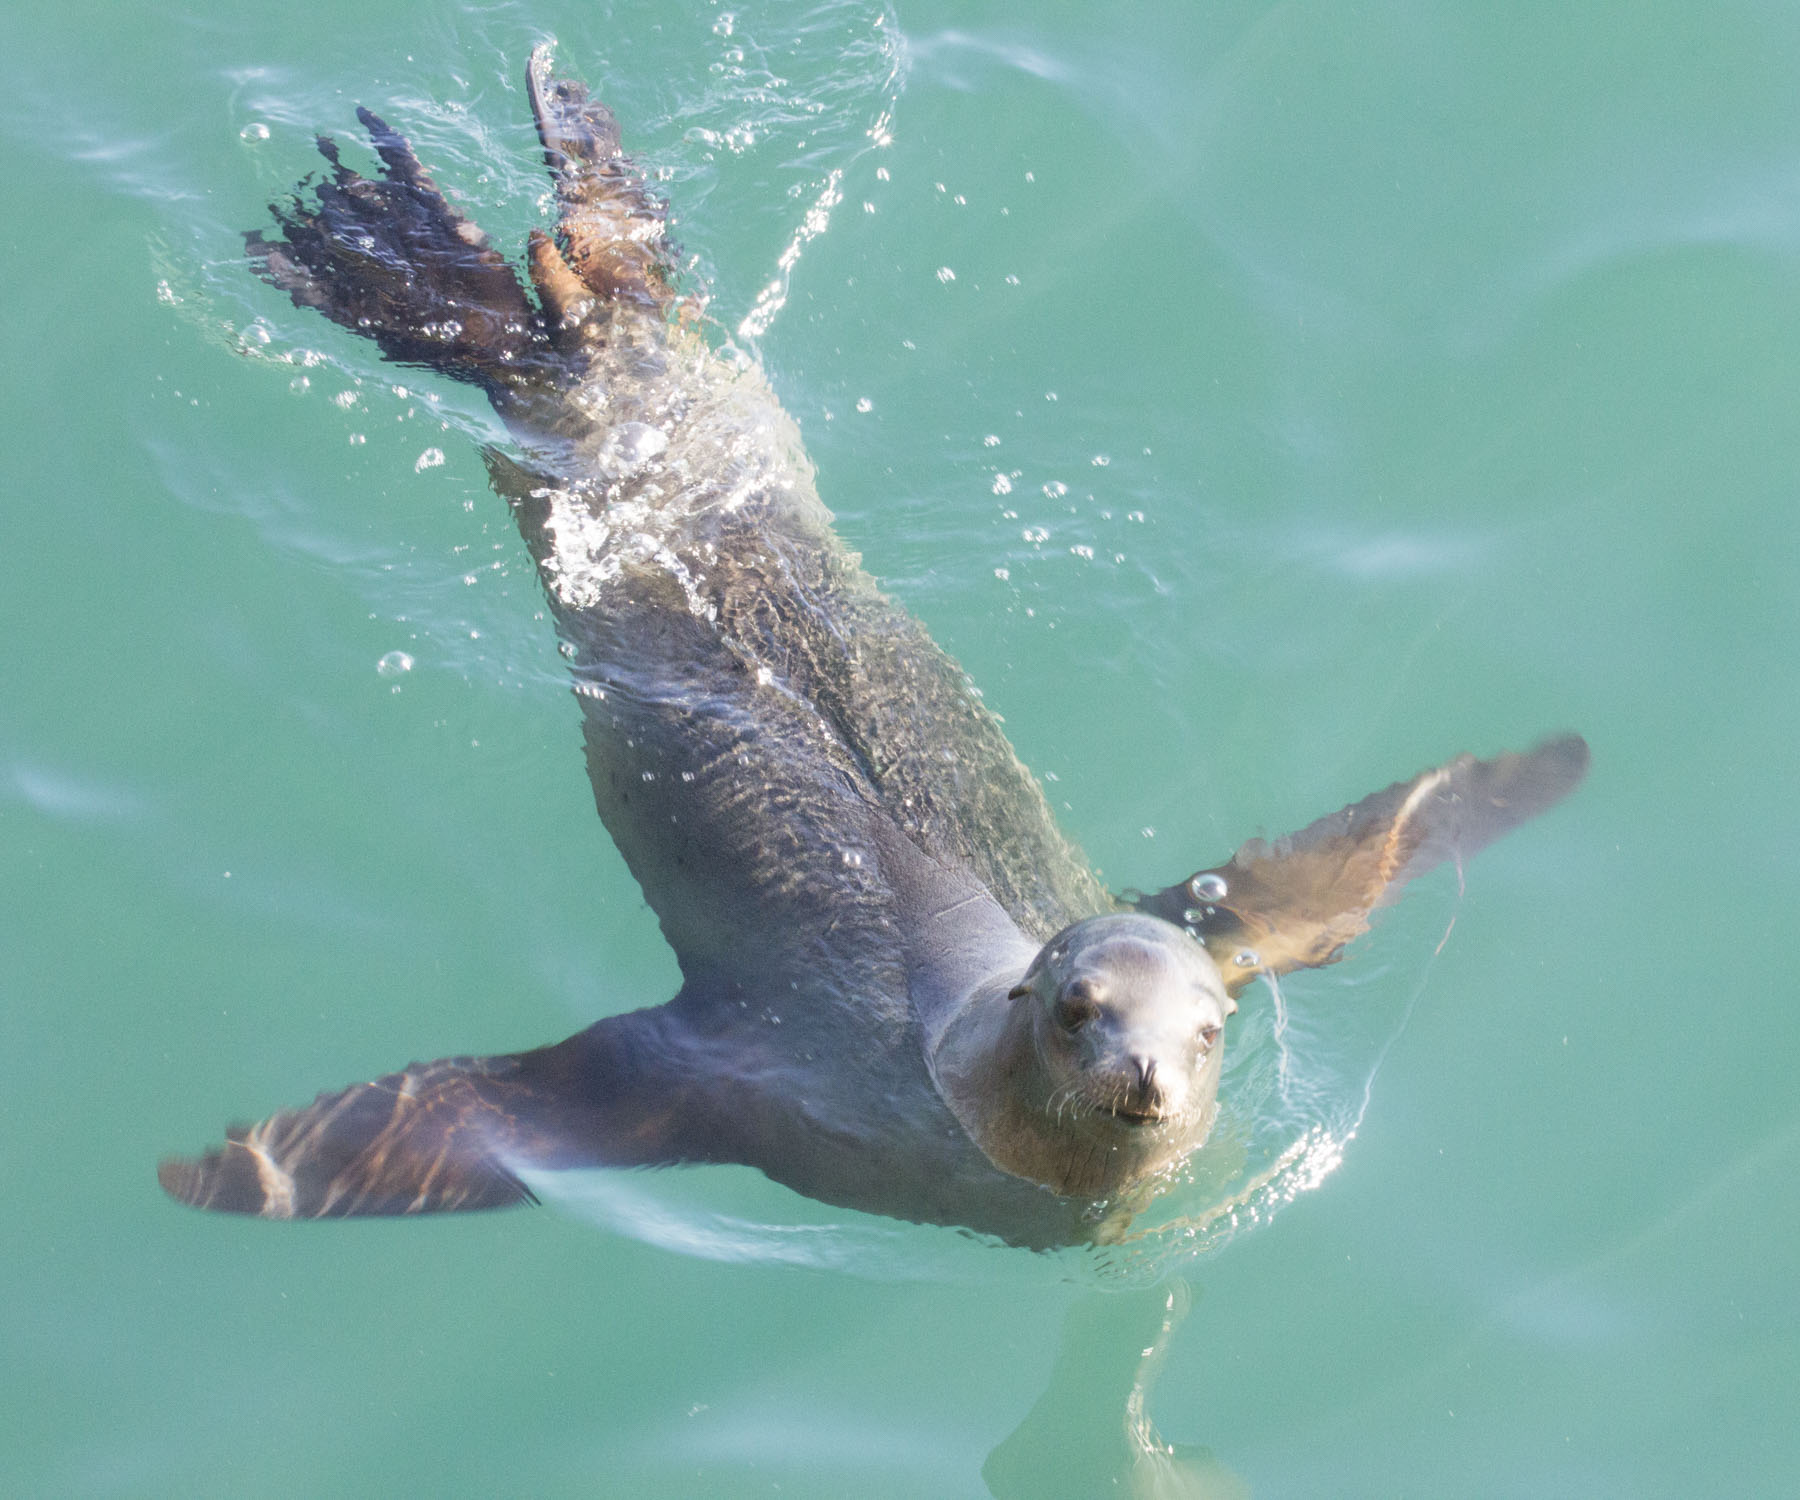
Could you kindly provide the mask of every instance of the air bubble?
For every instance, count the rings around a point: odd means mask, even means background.
[[[1195,898],[1203,902],[1215,902],[1222,901],[1228,893],[1228,886],[1224,878],[1213,872],[1203,872],[1192,877],[1188,884],[1191,892]]]
[[[246,141],[261,141],[269,139],[271,134],[269,126],[262,122],[254,122],[244,126],[240,131],[240,138]]]
[[[855,404],[855,408],[857,412],[866,414],[871,411],[873,407],[873,403],[871,399],[866,397],[862,397],[857,400]]]
[[[669,442],[667,434],[655,426],[637,422],[623,422],[611,432],[602,446],[599,457],[601,467],[612,476],[623,477],[641,468],[667,449]]]
[[[392,650],[382,656],[377,663],[377,671],[379,675],[390,678],[400,676],[412,670],[415,659],[408,653],[402,650]]]
[[[955,272],[946,265],[937,269],[936,276],[941,283],[948,283],[956,280]]]
[[[442,466],[447,462],[444,452],[440,449],[433,446],[423,451],[416,460],[414,467],[415,472],[422,472],[427,469]]]
[[[1233,957],[1233,963],[1239,968],[1252,969],[1260,967],[1261,960],[1256,950],[1244,949],[1237,952]]]

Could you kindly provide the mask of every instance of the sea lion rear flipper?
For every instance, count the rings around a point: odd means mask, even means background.
[[[345,327],[374,339],[390,360],[427,366],[482,386],[503,407],[509,393],[567,377],[565,358],[606,335],[598,312],[617,300],[664,311],[675,302],[673,251],[666,237],[666,207],[622,150],[615,119],[580,83],[553,76],[547,45],[533,51],[526,83],[560,206],[557,240],[533,229],[526,261],[544,312],[534,306],[515,271],[477,226],[447,201],[402,135],[366,108],[356,111],[383,165],[380,177],[366,177],[342,164],[336,142],[320,136],[317,147],[332,169],[326,181],[303,183],[290,202],[270,205],[280,232],[272,239],[252,230],[244,239],[259,276]]]
[[[527,89],[536,125],[559,200],[559,243],[534,230],[528,251],[532,277],[554,328],[561,335],[583,321],[593,300],[627,299],[665,308],[673,301],[673,251],[666,238],[667,204],[648,187],[643,175],[621,149],[620,134],[614,114],[577,81],[553,75],[550,45],[534,48],[527,69]]]
[[[344,327],[373,338],[388,359],[432,367],[458,379],[482,384],[497,396],[529,379],[554,359],[546,330],[512,266],[490,246],[481,230],[448,203],[403,137],[366,108],[357,111],[383,164],[380,178],[367,178],[341,163],[336,142],[320,136],[317,147],[333,169],[326,181],[303,183],[290,203],[270,205],[281,234],[272,240],[255,231],[245,234],[246,250],[260,276],[289,293],[296,305],[315,308]],[[302,196],[310,184],[312,202]]]
[[[1367,929],[1371,911],[1396,899],[1406,883],[1449,859],[1460,862],[1503,834],[1550,808],[1578,786],[1586,773],[1590,751],[1581,736],[1570,734],[1546,741],[1532,750],[1481,760],[1467,754],[1388,788],[1272,843],[1256,839],[1242,846],[1229,862],[1132,902],[1140,909],[1186,927],[1207,944],[1234,995],[1259,972],[1277,973],[1334,962],[1345,943]]]
[[[659,1066],[668,1053],[658,1010],[609,1018],[557,1045],[513,1055],[443,1059],[317,1098],[310,1106],[281,1112],[252,1127],[233,1126],[224,1145],[195,1158],[169,1158],[158,1165],[159,1182],[172,1197],[197,1208],[281,1218],[377,1216],[503,1207],[536,1200],[517,1174],[522,1170],[603,1165],[648,1165],[681,1160],[684,1120]]]

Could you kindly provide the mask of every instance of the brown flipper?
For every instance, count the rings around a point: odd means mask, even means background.
[[[532,274],[553,325],[572,326],[586,317],[575,283],[603,301],[624,299],[666,308],[674,301],[672,252],[666,237],[667,205],[649,189],[642,174],[621,150],[619,128],[609,108],[591,97],[581,83],[553,75],[550,46],[541,45],[533,50],[527,71],[527,92],[558,198],[560,247],[546,239],[531,245]]]
[[[684,1141],[705,1127],[682,1080],[672,1086],[663,1066],[673,1055],[661,1010],[610,1018],[557,1045],[509,1056],[445,1058],[318,1098],[310,1105],[227,1131],[227,1143],[196,1158],[168,1158],[159,1164],[158,1181],[172,1197],[197,1208],[283,1219],[394,1215],[503,1207],[535,1200],[517,1170],[648,1165],[683,1159]]]
[[[289,293],[296,305],[317,309],[346,328],[373,338],[389,359],[432,367],[458,379],[485,385],[497,397],[540,376],[554,359],[543,322],[511,265],[489,245],[481,231],[447,202],[401,135],[367,109],[357,111],[383,164],[380,178],[367,178],[341,163],[336,142],[321,136],[317,147],[333,168],[329,179],[301,187],[291,203],[271,205],[281,236],[246,235],[246,248],[260,276]]]
[[[1579,785],[1588,768],[1589,750],[1581,736],[1570,734],[1546,741],[1527,753],[1506,753],[1484,761],[1467,754],[1392,786],[1272,843],[1257,839],[1243,845],[1227,864],[1198,872],[1186,881],[1132,901],[1140,909],[1186,927],[1205,942],[1234,995],[1260,972],[1277,973],[1335,962],[1344,944],[1366,930],[1371,911],[1396,899],[1406,883],[1446,861],[1461,862],[1489,843],[1556,804]]]

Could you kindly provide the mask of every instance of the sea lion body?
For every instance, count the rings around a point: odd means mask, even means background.
[[[575,682],[596,806],[682,961],[685,989],[669,1010],[688,1024],[665,1042],[666,1089],[684,1098],[680,1158],[745,1161],[808,1196],[1052,1244],[1084,1237],[1095,1194],[1073,1202],[999,1169],[974,1143],[933,1082],[927,1035],[911,995],[915,935],[939,904],[976,909],[1014,976],[1052,932],[1114,904],[1058,829],[1039,789],[960,670],[913,618],[886,598],[833,531],[796,428],[755,366],[725,360],[651,304],[615,303],[578,383],[562,397],[508,415],[525,462],[489,461],[539,565]]]
[[[384,169],[361,177],[322,141],[333,175],[276,213],[278,237],[247,237],[264,278],[400,359],[482,386],[511,430],[517,453],[487,457],[537,566],[570,664],[596,806],[679,958],[684,985],[666,1004],[605,1019],[563,1042],[514,1055],[424,1063],[231,1131],[221,1149],[161,1165],[163,1187],[192,1205],[285,1218],[497,1207],[530,1198],[520,1173],[583,1166],[743,1162],[815,1199],[1049,1247],[1114,1233],[1209,1131],[1233,997],[1255,974],[1332,961],[1372,911],[1423,869],[1466,854],[1566,795],[1586,768],[1586,747],[1574,736],[1489,762],[1462,756],[1273,844],[1248,844],[1228,863],[1131,903],[1110,896],[1057,827],[1041,791],[960,669],[871,579],[834,533],[794,425],[751,362],[710,346],[672,271],[659,205],[620,148],[613,118],[538,51],[527,82],[560,207],[556,238],[534,231],[526,254],[536,301],[384,122],[360,110]]]

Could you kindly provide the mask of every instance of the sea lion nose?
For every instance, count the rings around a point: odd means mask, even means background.
[[[1159,1101],[1161,1093],[1156,1081],[1157,1064],[1154,1057],[1144,1054],[1132,1054],[1128,1060],[1134,1076],[1133,1091],[1140,1106],[1153,1104]]]

